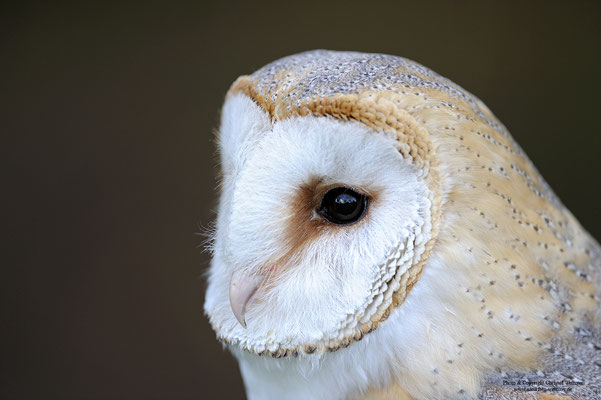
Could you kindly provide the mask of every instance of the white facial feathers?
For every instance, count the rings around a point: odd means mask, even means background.
[[[400,155],[389,137],[373,132],[362,124],[308,116],[269,123],[264,111],[244,95],[233,95],[225,103],[220,138],[224,174],[214,254],[205,309],[220,337],[256,353],[282,348],[315,350],[320,345],[349,334],[358,321],[374,301],[384,302],[386,280],[390,280],[395,271],[385,272],[386,263],[399,245],[416,236],[428,215],[429,205],[426,186],[419,178],[414,166]],[[369,208],[363,220],[348,226],[334,226],[315,213],[324,192],[334,186],[347,186],[370,196]]]

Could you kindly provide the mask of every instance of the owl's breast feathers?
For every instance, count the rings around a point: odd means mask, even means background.
[[[515,371],[531,370],[535,372],[488,371],[489,383],[481,398],[493,398],[494,393],[521,393],[528,398],[543,398],[515,383],[520,380],[539,381],[543,392],[587,398],[601,394],[601,338],[599,328],[600,247],[557,198],[506,129],[481,101],[457,85],[414,62],[395,56],[323,51],[313,51],[281,59],[234,83],[229,94],[245,93],[266,111],[274,121],[310,115],[362,122],[375,131],[395,138],[400,153],[423,171],[423,178],[431,190],[432,233],[420,261],[411,268],[407,288],[396,293],[392,304],[380,312],[371,329],[403,302],[433,253],[458,275],[465,277],[463,286],[449,289],[443,296],[463,314],[459,323],[467,325],[474,336],[456,338],[460,346],[455,353],[440,356],[441,365],[434,369],[455,368],[463,362],[481,365],[484,370],[502,365]],[[566,381],[565,385],[555,385],[547,382]]]

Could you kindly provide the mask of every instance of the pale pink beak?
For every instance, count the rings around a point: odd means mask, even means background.
[[[252,275],[239,271],[233,273],[230,283],[229,295],[231,307],[234,314],[239,323],[245,328],[247,327],[245,319],[245,315],[248,308],[252,303],[254,299],[254,296],[259,286],[262,284],[264,277],[252,274]]]

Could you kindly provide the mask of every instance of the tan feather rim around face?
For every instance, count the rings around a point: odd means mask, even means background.
[[[318,97],[305,100],[298,106],[270,101],[271,93],[259,93],[255,90],[256,86],[250,77],[242,76],[232,86],[228,95],[243,93],[248,96],[268,113],[273,121],[282,120],[292,117],[309,115],[329,117],[347,121],[357,121],[366,125],[376,133],[388,135],[396,140],[396,147],[403,157],[409,160],[418,168],[424,172],[422,177],[430,189],[431,219],[431,230],[423,252],[418,262],[412,265],[399,277],[397,272],[387,284],[394,279],[399,279],[401,283],[400,288],[394,292],[391,304],[382,304],[368,322],[359,325],[353,334],[324,343],[303,345],[296,348],[280,348],[275,351],[263,351],[255,354],[276,357],[296,357],[300,354],[310,354],[336,351],[362,339],[367,334],[376,329],[380,323],[387,319],[391,311],[403,303],[408,294],[419,278],[425,263],[435,242],[438,230],[441,210],[441,190],[433,146],[426,129],[417,123],[414,118],[394,104],[395,97],[400,94],[389,91],[364,91],[357,94],[339,94],[332,97]],[[219,336],[220,341],[230,344],[236,344],[224,337]],[[244,348],[250,352],[255,352],[250,349]]]

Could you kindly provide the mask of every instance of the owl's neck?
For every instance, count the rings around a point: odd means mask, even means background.
[[[256,356],[237,349],[231,349],[239,362],[241,372],[246,388],[247,397],[251,400],[274,399],[320,399],[327,400],[334,399],[381,400],[391,398],[410,399],[410,397],[390,397],[389,393],[396,393],[397,389],[392,386],[383,390],[376,389],[377,385],[371,377],[366,376],[365,365],[358,360],[360,358],[351,347],[326,354],[318,358],[277,359]],[[379,370],[383,370],[381,365],[370,363],[371,374]]]
[[[237,348],[230,349],[238,360],[249,400],[274,399],[320,399],[329,400],[336,399],[377,400],[392,399],[411,400],[411,398],[401,386],[390,382],[395,380],[392,375],[393,352],[389,346],[391,337],[399,337],[399,326],[401,320],[394,312],[387,322],[355,344],[331,353],[309,357],[287,358],[277,359],[250,354]]]

